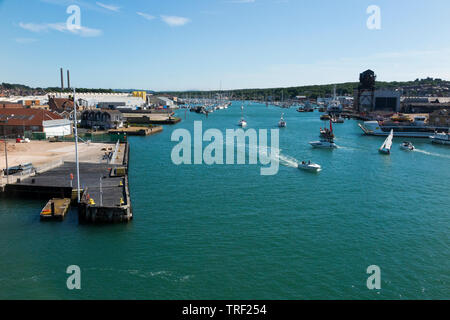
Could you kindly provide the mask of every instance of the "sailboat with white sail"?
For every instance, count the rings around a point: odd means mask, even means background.
[[[393,135],[393,130],[392,128],[389,135],[386,139],[380,148],[379,147],[379,152],[385,154],[390,154],[390,150],[392,145]]]

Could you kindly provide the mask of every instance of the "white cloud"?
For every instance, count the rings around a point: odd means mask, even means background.
[[[137,12],[135,13],[143,17],[148,20],[152,20],[155,19],[155,16],[153,16],[149,14],[141,12]]]
[[[69,32],[73,34],[79,35],[83,37],[94,37],[102,35],[102,30],[85,27],[81,26],[68,29],[66,23],[43,23],[39,24],[31,23],[26,23],[20,22],[19,25],[22,28],[29,31],[38,33],[39,32],[45,32],[53,30],[61,32]]]
[[[167,24],[170,26],[182,26],[190,22],[191,20],[188,18],[176,16],[171,16],[161,15],[161,19]]]
[[[105,4],[100,2],[96,2],[97,5],[108,10],[116,12],[119,12],[120,8],[120,7],[115,5],[109,4]]]

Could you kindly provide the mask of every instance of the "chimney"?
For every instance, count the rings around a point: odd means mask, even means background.
[[[64,88],[63,72],[63,68],[60,68],[61,83],[61,90],[65,89]]]
[[[70,90],[71,87],[70,86],[70,73],[68,69],[67,72],[67,86]]]

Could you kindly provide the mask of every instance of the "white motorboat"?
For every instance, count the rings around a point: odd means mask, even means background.
[[[321,166],[319,164],[313,163],[310,161],[302,161],[302,162],[298,164],[298,169],[315,172],[317,172],[321,170]]]
[[[404,142],[400,145],[401,150],[402,149],[408,151],[413,151],[415,148],[413,144],[410,142],[406,141]]]
[[[278,124],[279,127],[286,127],[286,122],[283,117],[284,114],[282,112],[280,120]]]
[[[315,141],[309,142],[312,147],[317,148],[333,149],[337,148],[337,146],[332,139],[322,139],[319,141]]]
[[[379,152],[385,154],[390,154],[390,150],[392,145],[393,135],[393,129],[391,129],[391,131],[389,135],[386,139],[382,145],[379,149]]]

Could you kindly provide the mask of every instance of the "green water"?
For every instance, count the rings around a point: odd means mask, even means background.
[[[175,126],[165,126],[164,131],[156,136],[131,138],[130,177],[134,219],[130,224],[116,225],[79,225],[73,210],[63,223],[40,223],[38,214],[45,201],[0,199],[0,298],[57,299],[373,299],[448,299],[450,286],[449,215],[450,165],[450,148],[432,145],[426,140],[412,140],[418,150],[413,152],[401,151],[399,145],[402,139],[395,139],[391,156],[380,155],[377,151],[384,138],[362,136],[355,120],[334,126],[340,148],[332,151],[312,149],[307,142],[318,139],[319,128],[324,125],[317,113],[299,113],[292,109],[284,110],[288,127],[280,130],[281,165],[277,176],[260,176],[260,165],[173,165],[169,154],[176,143],[170,141],[171,132],[178,128],[193,129],[193,120],[203,120],[203,128],[234,129],[240,117],[240,103],[226,110],[218,110],[207,117],[187,111],[187,119]],[[245,108],[249,128],[276,128],[281,112],[278,108],[252,105]],[[73,264],[81,266],[81,291],[66,289],[66,267]],[[313,160],[322,165],[323,170],[317,174],[302,172],[288,164],[295,160]],[[381,290],[367,290],[368,265],[378,265],[381,269]],[[178,113],[184,119],[184,110]]]

